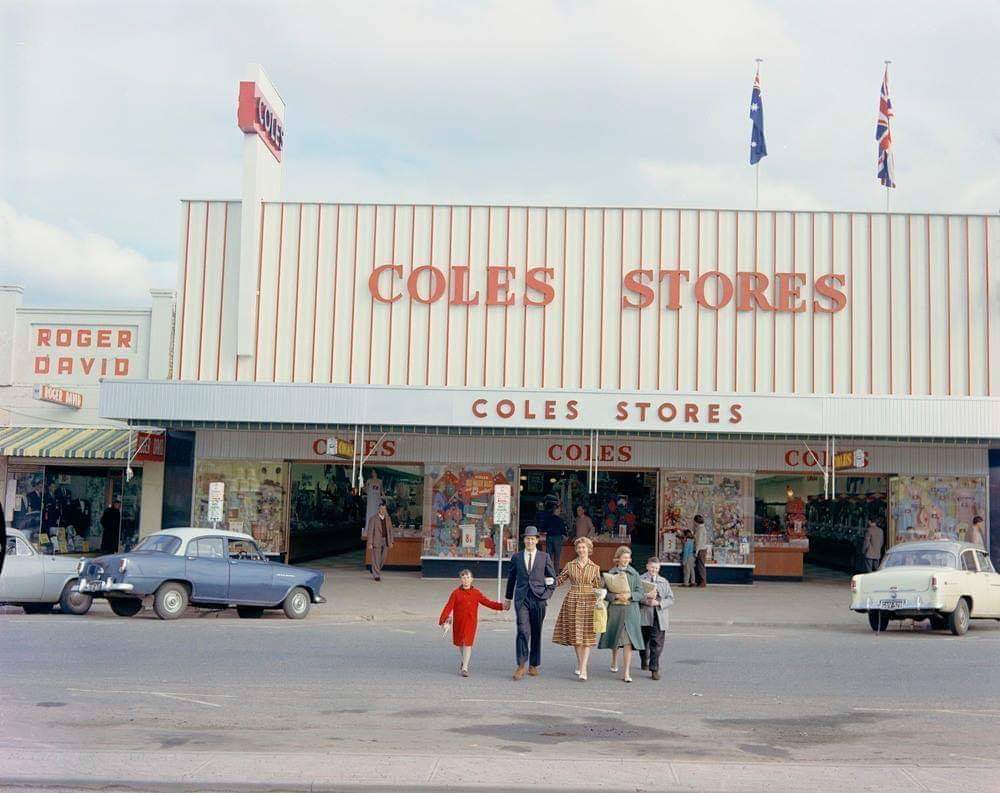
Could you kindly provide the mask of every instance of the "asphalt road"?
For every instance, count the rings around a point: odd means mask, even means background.
[[[541,677],[513,682],[513,624],[507,621],[482,621],[470,679],[459,678],[457,653],[434,625],[419,622],[291,621],[276,615],[260,620],[242,620],[196,611],[176,622],[162,622],[147,615],[127,620],[99,612],[86,617],[0,615],[0,749],[261,752],[325,752],[475,755],[498,752],[514,756],[673,761],[1000,764],[1000,708],[993,699],[1000,686],[1000,625],[978,622],[964,638],[921,630],[872,634],[864,621],[837,629],[682,626],[668,635],[662,681],[655,682],[636,670],[634,684],[626,685],[608,671],[609,652],[596,650],[589,683],[576,681],[572,651],[546,644]]]

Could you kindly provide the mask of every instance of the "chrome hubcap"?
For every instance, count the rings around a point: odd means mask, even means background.
[[[167,610],[173,612],[179,610],[181,603],[181,597],[174,591],[168,593],[164,599],[164,605]]]
[[[292,605],[294,610],[298,612],[303,611],[306,605],[306,601],[304,596],[298,593],[293,599]]]

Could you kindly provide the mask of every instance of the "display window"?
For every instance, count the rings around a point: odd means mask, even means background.
[[[835,491],[825,495],[822,476],[775,474],[759,474],[756,480],[754,520],[754,542],[759,547],[799,547],[808,552],[807,558],[810,563],[851,572],[864,570],[862,547],[869,520],[883,528],[887,525],[888,507],[888,477],[874,475],[856,476],[838,476]]]
[[[599,471],[596,477],[596,492],[589,492],[587,471],[558,469],[522,469],[520,475],[520,529],[532,524],[544,533],[553,517],[556,505],[561,506],[561,516],[566,524],[568,537],[588,536],[596,543],[631,544],[635,543],[653,545],[656,525],[656,497],[657,475],[655,471]]]
[[[294,463],[290,465],[290,506],[289,525],[290,558],[294,561],[313,559],[358,548],[362,544],[368,521],[376,512],[383,499],[393,523],[393,533],[396,538],[422,538],[423,518],[422,508],[423,488],[423,472],[421,466],[365,466],[364,471],[364,485],[360,492],[351,486],[351,465],[338,464]]]
[[[124,469],[80,466],[46,466],[34,468],[14,469],[8,472],[7,498],[12,515],[12,526],[24,532],[39,550],[48,554],[110,554],[130,549],[138,539],[142,474],[141,468],[134,469],[131,481],[125,482]]]
[[[440,558],[497,558],[498,551],[506,558],[517,549],[518,524],[517,499],[511,499],[511,526],[505,528],[503,547],[498,549],[500,531],[493,521],[493,491],[496,484],[514,484],[518,481],[516,468],[509,466],[475,466],[436,464],[426,467],[424,509],[428,519],[423,532],[422,556]]]
[[[968,541],[987,549],[988,537],[975,535],[972,526],[973,517],[986,517],[986,483],[983,477],[967,477],[898,476],[890,479],[889,546],[905,541],[943,539]]]
[[[658,552],[661,560],[680,563],[685,531],[694,532],[694,517],[699,514],[704,518],[708,539],[711,545],[706,563],[722,565],[753,565],[753,477],[747,475],[665,471],[661,471],[661,516]]]
[[[209,485],[214,482],[224,483],[223,529],[251,534],[266,554],[286,554],[285,507],[287,465],[281,461],[219,460],[198,460],[196,466],[194,508],[194,518],[197,525],[206,527],[211,525],[208,518]]]

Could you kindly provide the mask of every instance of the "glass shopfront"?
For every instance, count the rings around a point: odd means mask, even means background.
[[[427,467],[425,479],[424,510],[429,519],[424,527],[422,557],[458,559],[483,559],[496,558],[499,533],[493,521],[493,489],[496,484],[514,484],[518,481],[516,468],[509,466],[476,466],[433,464]],[[505,531],[502,556],[509,556],[517,547],[517,499],[511,499],[511,526]]]
[[[211,525],[208,519],[208,503],[209,485],[214,482],[224,483],[224,503],[222,528],[250,534],[255,538],[263,551],[269,554],[284,554],[287,549],[284,514],[286,491],[287,464],[279,461],[221,460],[199,460],[196,467],[193,515],[195,525],[206,527]]]
[[[900,476],[890,480],[890,501],[889,546],[910,540],[947,539],[972,542],[986,549],[988,537],[973,535],[972,521],[976,516],[986,519],[986,480],[980,477],[960,477]]]
[[[752,540],[753,528],[753,477],[748,475],[663,471],[661,475],[661,515],[659,553],[661,560],[669,562],[680,562],[683,543],[683,531],[694,531],[694,516],[700,514],[704,519],[710,546],[707,563],[721,565],[752,565],[754,561]]]
[[[342,464],[292,463],[290,467],[290,557],[292,561],[303,561],[357,549],[363,544],[368,520],[375,514],[381,501],[385,500],[396,538],[422,538],[423,515],[422,511],[423,475],[420,466],[365,466],[365,484],[359,495],[351,486],[351,466]]]
[[[125,482],[125,469],[93,466],[40,465],[36,466],[12,466],[8,471],[7,493],[12,527],[21,530],[40,551],[51,554],[108,554],[130,549],[138,541],[142,479],[142,468],[134,468],[132,480]]]

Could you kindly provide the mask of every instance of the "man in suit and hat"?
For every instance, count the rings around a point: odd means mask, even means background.
[[[520,680],[527,674],[537,677],[541,660],[541,637],[547,602],[554,592],[556,572],[551,557],[537,548],[539,533],[536,527],[528,526],[524,533],[524,551],[513,555],[510,562],[506,592],[505,609],[509,609],[513,601],[517,621],[516,642],[517,667],[513,675],[514,680]]]
[[[387,511],[385,500],[381,500],[376,512],[370,518],[367,523],[367,534],[366,541],[367,549],[370,555],[372,576],[375,581],[381,581],[381,571],[387,551],[393,546],[394,540],[392,520]]]

